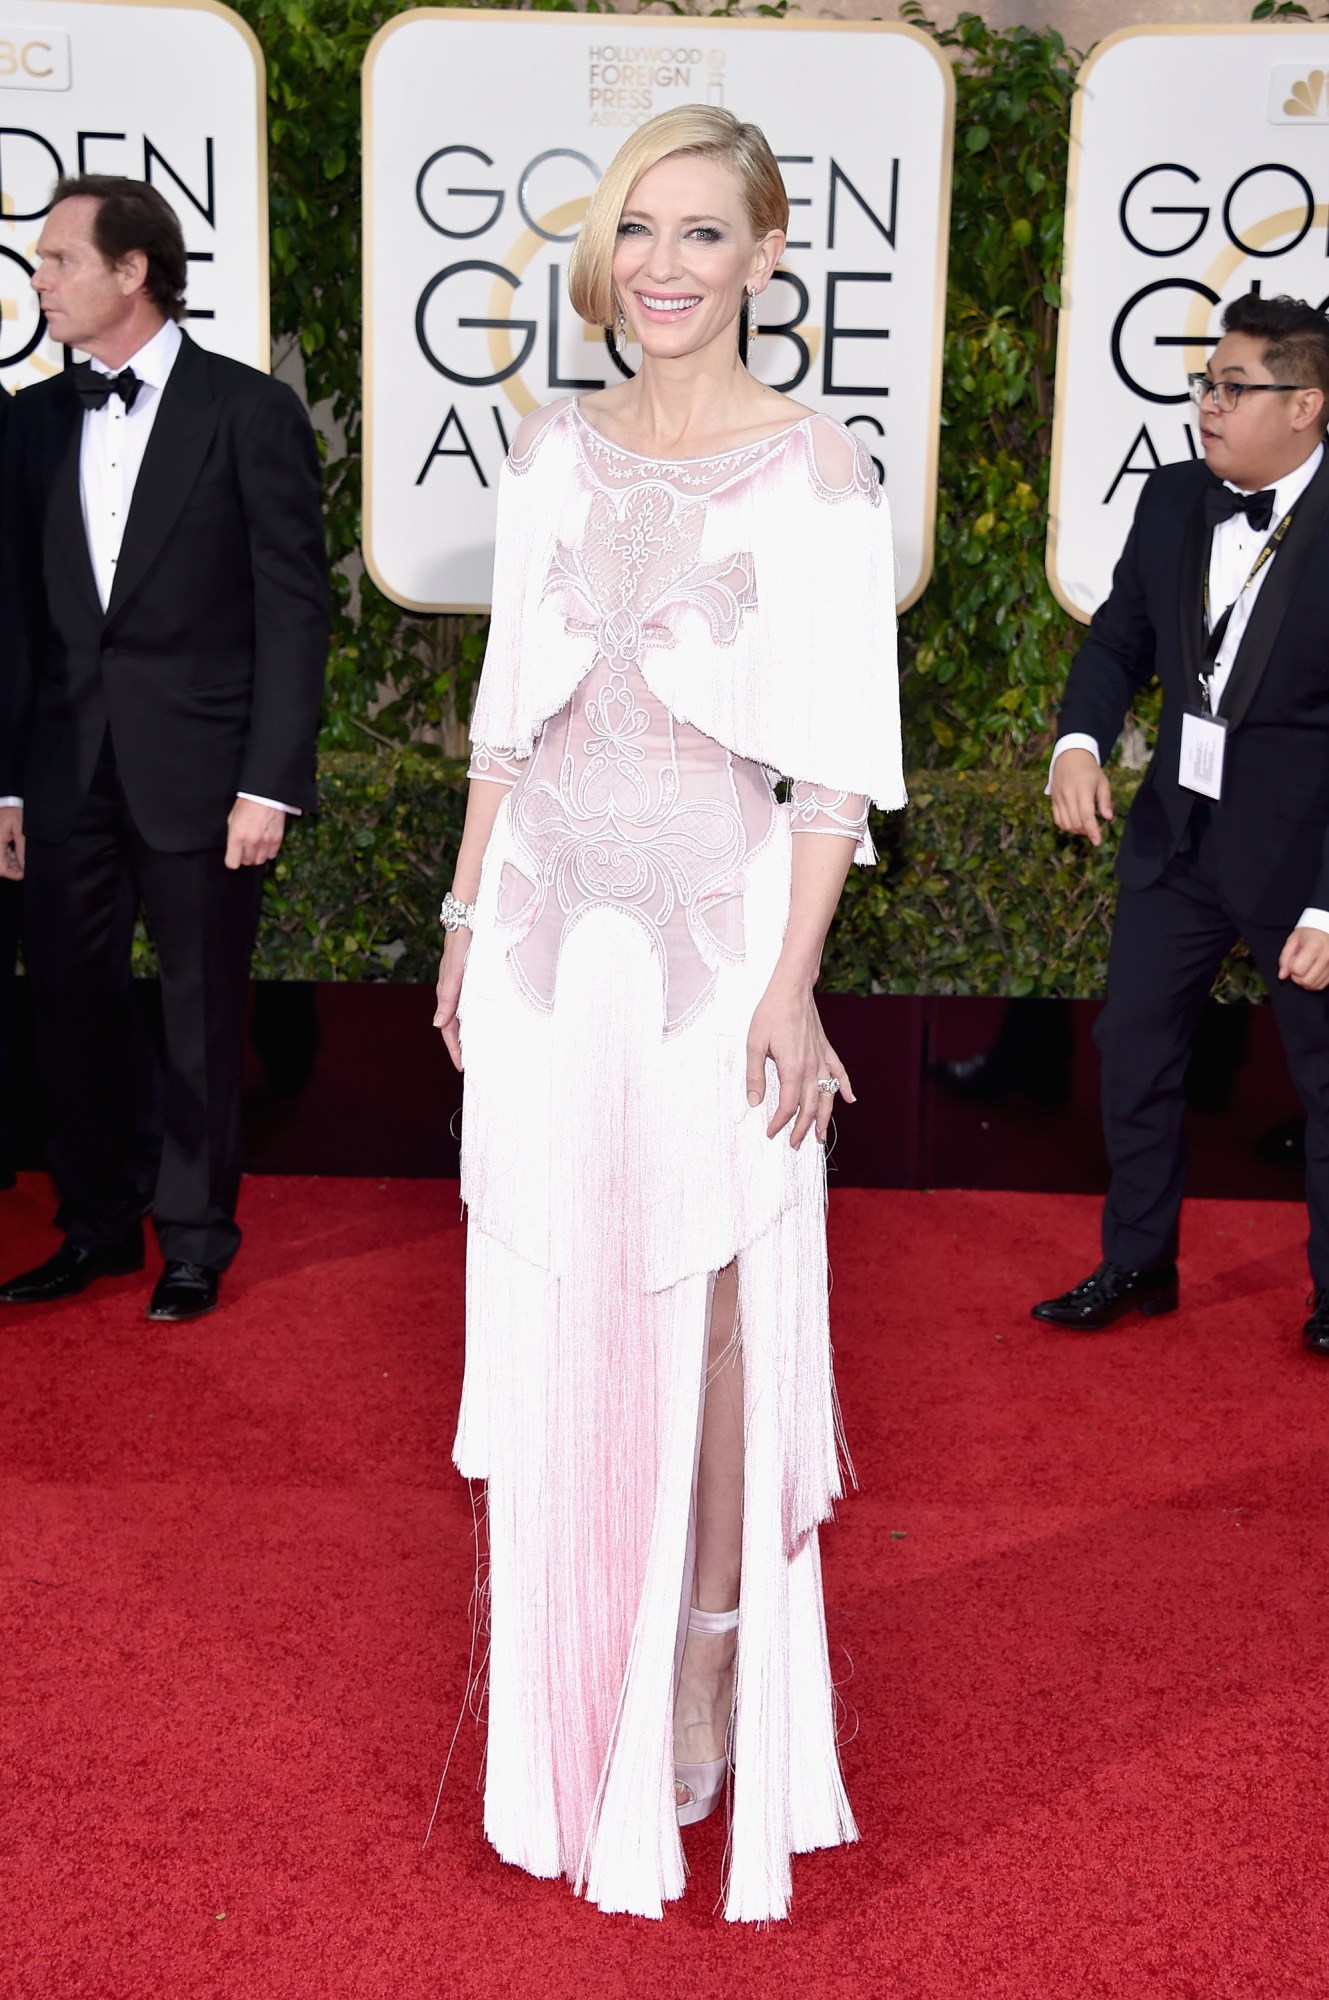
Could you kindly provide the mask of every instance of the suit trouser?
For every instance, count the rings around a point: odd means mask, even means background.
[[[223,1268],[233,1258],[241,1237],[234,1216],[241,1171],[242,1060],[248,975],[262,892],[262,870],[224,867],[224,845],[190,853],[162,853],[148,846],[135,827],[119,784],[108,738],[71,838],[59,844],[28,838],[25,878],[25,941],[37,1022],[38,1063],[47,1130],[47,1159],[61,1197],[56,1221],[74,1245],[99,1248],[130,1235],[144,1211],[135,1175],[134,1037],[130,956],[135,910],[142,905],[158,958],[164,1034],[163,1134],[152,1214],[163,1256]]]
[[[17,883],[7,880],[0,883],[0,1187],[5,1186],[16,1163],[16,1142],[14,1100],[14,1000],[15,970],[19,931],[20,890]]]
[[[1314,1284],[1329,1287],[1329,991],[1309,992],[1278,977],[1278,958],[1292,926],[1241,921],[1224,901],[1216,881],[1212,827],[1208,809],[1196,807],[1191,851],[1175,856],[1157,882],[1142,890],[1121,889],[1110,950],[1106,1002],[1094,1032],[1102,1057],[1102,1111],[1111,1177],[1102,1228],[1103,1255],[1125,1269],[1150,1269],[1175,1258],[1186,1167],[1184,1079],[1193,1035],[1221,961],[1238,937],[1243,937],[1267,985],[1291,1076],[1307,1115],[1306,1195],[1310,1218],[1309,1257]]]

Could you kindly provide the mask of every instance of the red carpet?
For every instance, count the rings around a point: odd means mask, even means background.
[[[1326,1835],[1328,1365],[1301,1354],[1304,1217],[1292,1207],[1196,1205],[1190,1212],[1180,1315],[1080,1340],[1037,1328],[1026,1307],[1094,1262],[1096,1203],[1067,1197],[841,1192],[831,1207],[839,1374],[863,1490],[826,1539],[829,1618],[847,1706],[846,1776],[865,1836],[861,1847],[796,1863],[794,1920],[762,1934],[728,1927],[714,1916],[724,1830],[714,1821],[688,1837],[694,1881],[662,1924],[609,1918],[499,1864],[481,1839],[476,1726],[464,1724],[431,1845],[420,1844],[467,1672],[471,1504],[447,1464],[460,1364],[462,1234],[453,1184],[258,1179],[245,1186],[246,1246],[217,1316],[190,1329],[153,1330],[142,1317],[146,1280],[119,1280],[62,1309],[3,1313],[3,1835],[0,1839],[0,1994],[29,2000],[446,2000],[446,1996],[798,1996],[920,2000],[1322,2000],[1329,1987],[1329,1839]],[[42,1183],[0,1197],[0,1260],[6,1273],[53,1246]]]

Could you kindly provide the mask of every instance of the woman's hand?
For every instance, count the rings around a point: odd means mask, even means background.
[[[817,1088],[818,1078],[836,1078],[846,1103],[856,1102],[848,1075],[824,1033],[810,986],[785,982],[776,977],[767,989],[753,1017],[747,1043],[747,1088],[749,1105],[761,1105],[766,1091],[765,1064],[768,1057],[775,1061],[779,1082],[779,1100],[766,1134],[772,1139],[793,1120],[789,1144],[797,1149],[815,1124],[817,1141],[824,1145],[837,1093]]]
[[[446,935],[436,988],[437,1008],[432,1024],[439,1029],[455,1068],[460,1072],[463,1065],[457,1015],[465,965],[471,937],[471,931],[464,926]]]

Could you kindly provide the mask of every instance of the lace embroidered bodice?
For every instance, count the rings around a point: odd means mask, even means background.
[[[671,714],[648,686],[640,666],[650,649],[675,645],[671,620],[683,610],[703,616],[720,655],[758,608],[759,583],[751,553],[741,548],[704,561],[701,546],[708,498],[760,464],[787,434],[716,457],[679,461],[646,460],[613,445],[577,414],[583,450],[597,484],[578,541],[555,541],[541,593],[558,608],[565,630],[593,640],[594,661],[563,708],[544,724],[527,759],[497,745],[475,744],[469,776],[512,787],[510,824],[518,859],[504,862],[499,884],[499,918],[513,929],[509,960],[528,999],[544,1012],[552,1008],[562,940],[587,909],[611,906],[643,927],[661,963],[667,1035],[686,1025],[710,997],[720,963],[741,958],[743,865],[770,834],[777,808],[768,772]],[[794,831],[866,841],[868,799],[804,780],[793,784],[788,808]]]

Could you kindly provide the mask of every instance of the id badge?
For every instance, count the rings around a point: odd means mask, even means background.
[[[1221,801],[1225,745],[1228,722],[1226,718],[1188,708],[1182,716],[1179,781],[1183,787],[1215,801]]]

